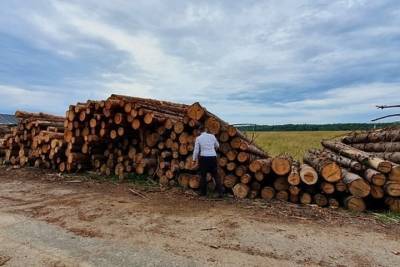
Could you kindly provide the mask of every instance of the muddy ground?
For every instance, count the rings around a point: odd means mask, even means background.
[[[222,200],[200,199],[189,191],[177,189],[162,190],[155,185],[150,187],[129,183],[119,183],[89,179],[85,175],[62,176],[52,172],[28,168],[12,170],[0,166],[0,266],[286,266],[400,266],[400,225],[395,222],[382,222],[373,214],[354,214],[341,210],[322,209],[314,206],[303,206],[279,202],[252,201],[248,200],[240,201],[229,198]]]

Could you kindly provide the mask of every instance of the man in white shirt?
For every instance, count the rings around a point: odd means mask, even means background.
[[[204,127],[200,127],[201,134],[196,138],[194,151],[193,156],[193,160],[196,166],[198,160],[201,175],[200,186],[200,194],[204,197],[207,193],[207,173],[210,173],[214,179],[216,183],[216,188],[220,197],[224,196],[223,195],[223,189],[221,181],[217,171],[217,155],[216,151],[219,147],[219,144],[216,138],[213,134],[207,133],[207,131]]]

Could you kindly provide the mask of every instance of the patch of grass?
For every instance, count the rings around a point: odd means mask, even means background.
[[[321,148],[320,142],[324,139],[328,139],[337,137],[342,136],[348,132],[342,131],[303,131],[295,132],[291,131],[289,132],[246,132],[246,134],[249,138],[253,138],[257,144],[263,148],[269,155],[274,156],[284,153],[288,153],[298,160],[302,160],[304,154],[308,149],[313,148]]]
[[[388,211],[380,213],[373,213],[373,214],[376,218],[384,223],[400,223],[400,213],[399,213]]]

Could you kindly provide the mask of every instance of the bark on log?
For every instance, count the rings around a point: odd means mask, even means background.
[[[319,153],[319,154],[332,160],[339,164],[341,166],[358,172],[364,169],[364,166],[359,162],[343,156],[338,154],[335,154],[333,151],[326,149],[322,151],[320,151],[314,150],[313,153]]]
[[[397,164],[400,164],[400,152],[383,152],[381,153],[373,153],[374,156],[390,161]]]
[[[342,141],[347,144],[359,143],[378,142],[391,142],[400,141],[400,129],[396,128],[394,129],[385,129],[366,132],[355,132],[343,138]]]
[[[338,141],[326,140],[327,141],[322,141],[322,145],[327,148],[337,152],[346,156],[352,159],[356,160],[373,168],[383,173],[388,173],[391,171],[392,165],[389,161],[386,161],[380,158],[378,158],[369,153],[362,151],[345,144]]]
[[[378,143],[368,143],[352,144],[351,146],[360,150],[362,150],[368,152],[399,152],[400,150],[400,142],[382,142]]]

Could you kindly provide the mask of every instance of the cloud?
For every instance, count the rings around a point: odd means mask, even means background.
[[[2,112],[14,113],[16,110],[31,111],[39,111],[52,113],[56,114],[63,115],[67,108],[63,95],[57,92],[47,91],[42,89],[28,90],[28,89],[11,86],[4,85],[0,85],[0,106],[3,107]]]
[[[376,114],[373,104],[393,102],[391,95],[399,89],[400,51],[399,47],[400,33],[400,11],[395,0],[375,1],[354,0],[332,1],[247,1],[243,2],[223,1],[129,1],[100,2],[92,0],[51,1],[41,0],[25,5],[18,2],[5,2],[0,4],[0,62],[0,83],[10,88],[26,88],[33,94],[44,89],[55,96],[70,101],[82,101],[88,98],[103,98],[112,93],[130,94],[188,103],[199,101],[230,122],[255,122],[260,123],[366,121]],[[11,105],[5,104],[2,108],[10,111]]]

